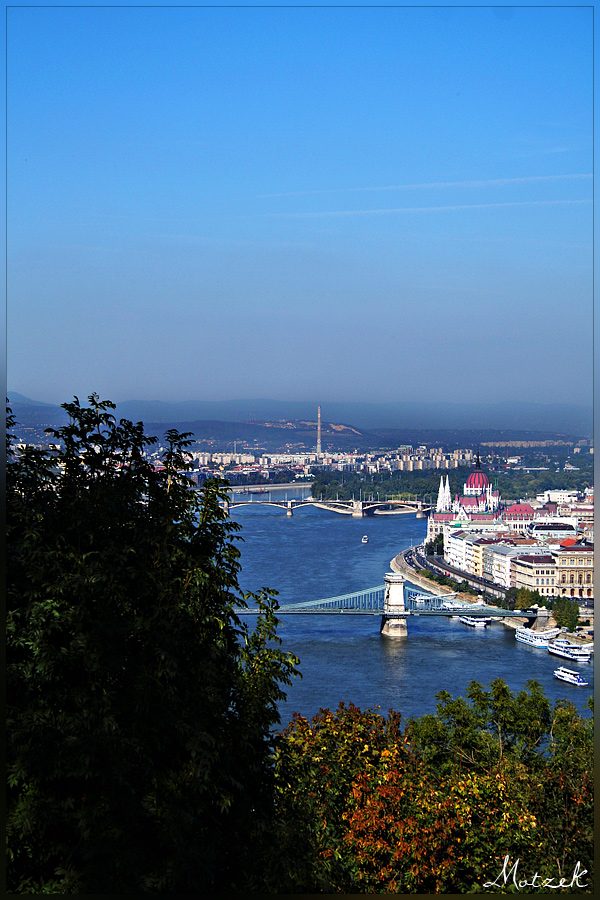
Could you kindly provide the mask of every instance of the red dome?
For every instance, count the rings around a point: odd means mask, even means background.
[[[486,474],[477,468],[468,477],[465,488],[474,490],[483,491],[487,490],[490,484],[489,480]]]

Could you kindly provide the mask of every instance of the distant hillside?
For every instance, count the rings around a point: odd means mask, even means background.
[[[321,403],[323,420],[350,425],[360,430],[391,429],[496,429],[559,432],[588,438],[592,437],[593,419],[591,408],[561,404],[551,405],[517,402],[483,404],[453,403],[340,403]],[[176,422],[200,420],[245,422],[287,420],[316,422],[318,402],[290,402],[263,400],[243,401],[190,401],[183,403],[156,403],[148,401],[130,401],[116,405],[118,415],[135,420]]]
[[[46,403],[41,401],[33,400],[17,392],[11,391],[8,395],[9,402],[14,405],[19,405],[52,408],[57,409],[55,405]]]
[[[405,433],[425,430],[431,432],[484,431],[541,432],[587,439],[593,436],[593,418],[591,408],[564,404],[536,404],[516,401],[490,404],[401,402],[395,403],[321,403],[323,422],[342,424],[361,432],[389,431]],[[190,423],[211,423],[213,430],[217,423],[275,423],[280,422],[311,423],[316,428],[317,402],[259,400],[170,402],[162,401],[129,401],[117,403],[116,417],[151,423],[166,423],[185,431]],[[37,425],[45,415],[51,425],[64,420],[65,413],[57,406],[36,401],[11,391],[8,396],[19,421],[26,425],[25,418],[33,418]]]
[[[316,423],[298,422],[279,423],[231,422],[199,420],[195,421],[171,423],[159,422],[145,422],[145,433],[161,437],[168,428],[175,427],[180,431],[192,433],[197,441],[215,445],[211,449],[232,449],[235,441],[239,453],[246,445],[249,449],[256,447],[271,452],[286,450],[293,452],[314,452],[316,447]],[[378,438],[370,432],[361,432],[349,427],[322,423],[322,441],[324,449],[351,451],[355,449],[364,450],[378,445]]]

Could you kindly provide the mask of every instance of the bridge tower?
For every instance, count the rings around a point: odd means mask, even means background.
[[[531,629],[533,631],[542,631],[549,627],[550,611],[545,606],[537,607],[537,615],[533,622]]]
[[[359,500],[352,500],[352,511],[351,515],[353,517],[364,518],[364,506],[363,501]]]
[[[384,577],[385,592],[384,601],[384,611],[381,622],[380,633],[393,638],[407,638],[406,610],[404,598],[404,576],[399,573],[387,572]]]
[[[286,511],[286,516],[290,517],[293,516],[293,503],[290,499],[288,502],[287,500]]]

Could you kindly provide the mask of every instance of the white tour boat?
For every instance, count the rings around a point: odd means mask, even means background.
[[[568,639],[560,638],[548,644],[548,653],[575,661],[582,662],[590,662],[591,658],[591,653],[589,649],[585,647],[571,643]]]
[[[554,677],[560,680],[576,685],[587,686],[588,682],[577,672],[564,667],[560,667],[554,671]]]
[[[368,544],[368,536],[366,535],[365,534],[362,538],[362,543],[366,544],[367,542]]]
[[[551,640],[557,637],[560,633],[560,628],[552,628],[541,631],[534,631],[530,628],[522,626],[515,629],[515,636],[516,640],[537,648],[542,648],[547,649]]]
[[[458,617],[459,621],[469,626],[479,628],[484,628],[492,622],[491,618],[477,617],[467,615],[463,615]]]

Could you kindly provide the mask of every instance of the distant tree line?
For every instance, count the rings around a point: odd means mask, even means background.
[[[259,485],[280,484],[294,482],[296,473],[291,470],[283,470],[274,472],[268,477],[256,472],[247,474],[234,472],[229,469],[225,468],[221,476],[228,481],[230,485]]]
[[[369,473],[326,471],[315,468],[313,472],[312,497],[327,499],[358,499],[362,491],[363,498],[372,496],[383,500],[386,496],[407,499],[417,497],[436,504],[441,474],[445,482],[448,475],[452,497],[462,493],[470,468],[462,467],[458,469]],[[491,482],[504,499],[517,500],[528,496],[533,497],[547,490],[565,489],[575,491],[582,491],[593,485],[593,466],[586,461],[579,471],[558,472],[552,471],[528,473],[520,470],[505,470],[487,471]]]

